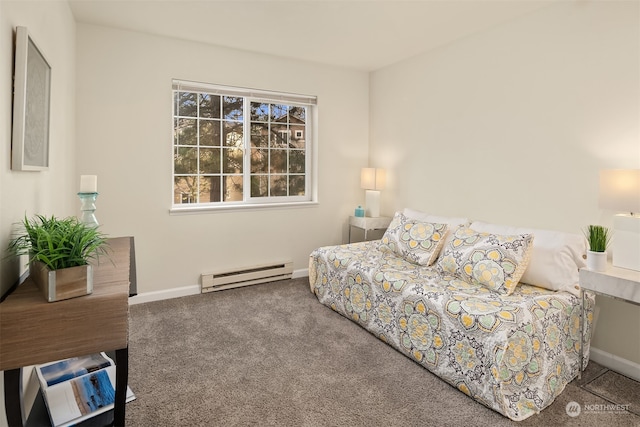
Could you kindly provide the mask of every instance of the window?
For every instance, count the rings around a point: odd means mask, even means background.
[[[309,139],[304,137],[312,134],[310,117],[317,100],[313,97],[219,86],[179,81],[173,81],[173,208],[208,207],[303,202],[313,201],[313,189],[311,159],[313,148]]]

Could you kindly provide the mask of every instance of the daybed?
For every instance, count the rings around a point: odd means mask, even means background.
[[[311,253],[309,275],[311,289],[320,302],[357,323],[385,342],[477,401],[513,420],[523,420],[547,407],[579,373],[581,301],[578,284],[578,269],[584,265],[585,239],[578,235],[542,230],[524,229],[470,221],[464,218],[442,218],[406,209],[397,213],[381,240],[318,248]],[[589,344],[594,297],[587,293],[586,306],[584,365],[588,362]]]

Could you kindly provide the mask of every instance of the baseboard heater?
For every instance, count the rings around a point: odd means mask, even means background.
[[[203,293],[245,286],[292,278],[293,268],[293,261],[286,262],[260,265],[227,270],[214,273],[201,274],[201,292]]]

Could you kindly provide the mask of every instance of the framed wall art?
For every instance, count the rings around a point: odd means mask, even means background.
[[[27,28],[18,26],[16,30],[13,115],[12,152],[12,169],[20,171],[36,171],[47,170],[49,166],[49,128],[50,104],[51,66],[28,32]]]

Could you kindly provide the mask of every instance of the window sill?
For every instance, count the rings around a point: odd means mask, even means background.
[[[169,210],[170,215],[199,214],[205,214],[222,212],[273,209],[279,209],[302,208],[314,207],[320,204],[316,201],[306,201],[302,202],[274,203],[252,204],[231,205],[217,206],[193,205],[173,207]]]

